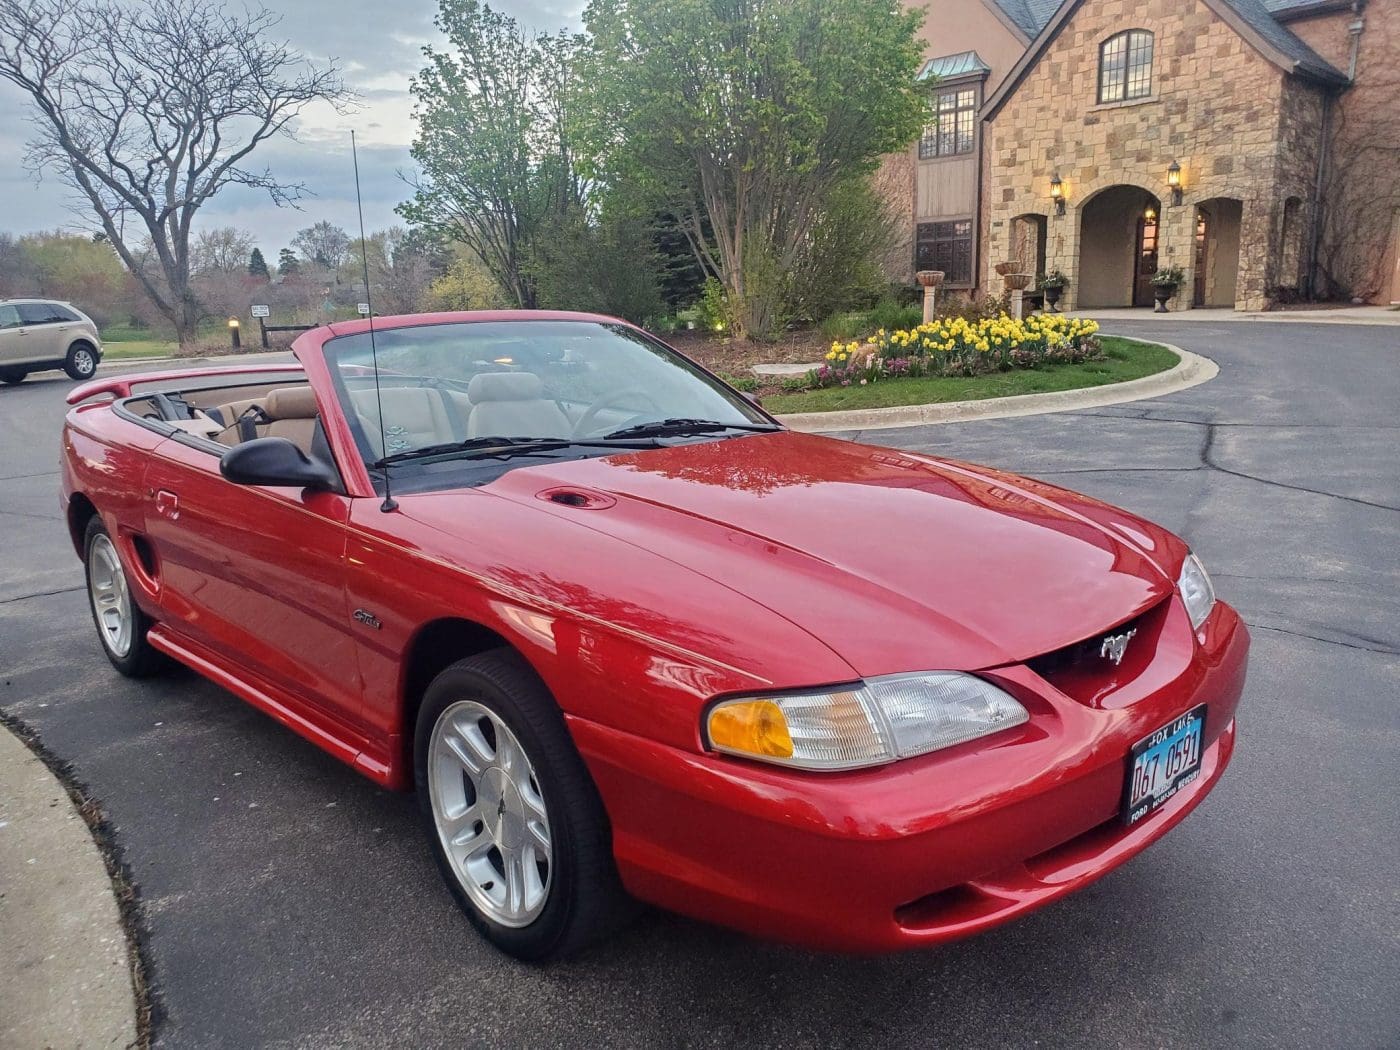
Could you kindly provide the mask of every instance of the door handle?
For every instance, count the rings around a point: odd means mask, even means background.
[[[179,499],[176,493],[166,490],[159,490],[155,495],[155,500],[157,512],[171,520],[177,520],[179,516]]]

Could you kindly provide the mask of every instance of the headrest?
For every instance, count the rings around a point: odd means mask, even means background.
[[[538,375],[522,372],[491,372],[475,375],[468,385],[468,398],[475,404],[491,401],[501,402],[541,400],[543,393],[543,384]]]
[[[270,391],[266,397],[264,407],[267,416],[273,420],[302,419],[317,419],[318,413],[314,393],[309,386],[278,388]]]

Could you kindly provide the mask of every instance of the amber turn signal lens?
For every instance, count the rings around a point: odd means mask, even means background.
[[[769,757],[790,758],[793,754],[793,744],[783,711],[777,704],[769,700],[752,700],[722,704],[711,712],[708,726],[710,742],[715,747],[737,752]]]

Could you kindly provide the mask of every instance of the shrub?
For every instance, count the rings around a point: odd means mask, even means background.
[[[698,327],[710,332],[722,332],[730,326],[731,319],[729,303],[724,287],[720,281],[710,276],[704,283],[701,298],[693,308]]]
[[[758,391],[759,383],[756,377],[750,376],[737,376],[721,373],[720,378],[730,386],[738,391],[747,393]]]

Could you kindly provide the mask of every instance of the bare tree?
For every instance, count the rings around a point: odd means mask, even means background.
[[[313,262],[328,270],[338,270],[347,259],[351,241],[349,236],[343,228],[323,220],[298,232],[291,242],[291,247],[301,254],[302,259]]]
[[[141,0],[133,5],[107,0],[0,0],[0,77],[21,88],[31,99],[36,137],[30,144],[29,161],[36,173],[54,172],[76,191],[82,208],[95,212],[109,241],[185,346],[194,340],[201,309],[191,289],[191,227],[197,211],[227,185],[265,190],[277,205],[289,204],[306,193],[304,185],[279,181],[268,171],[247,166],[251,153],[271,136],[290,132],[289,123],[310,103],[323,100],[339,106],[349,98],[334,64],[319,69],[287,44],[268,39],[279,18],[265,9],[235,10],[213,0]],[[149,240],[153,265],[140,265],[138,251]]]
[[[254,248],[254,241],[251,234],[231,226],[199,231],[191,253],[191,270],[194,275],[214,273],[247,273],[249,257]]]

